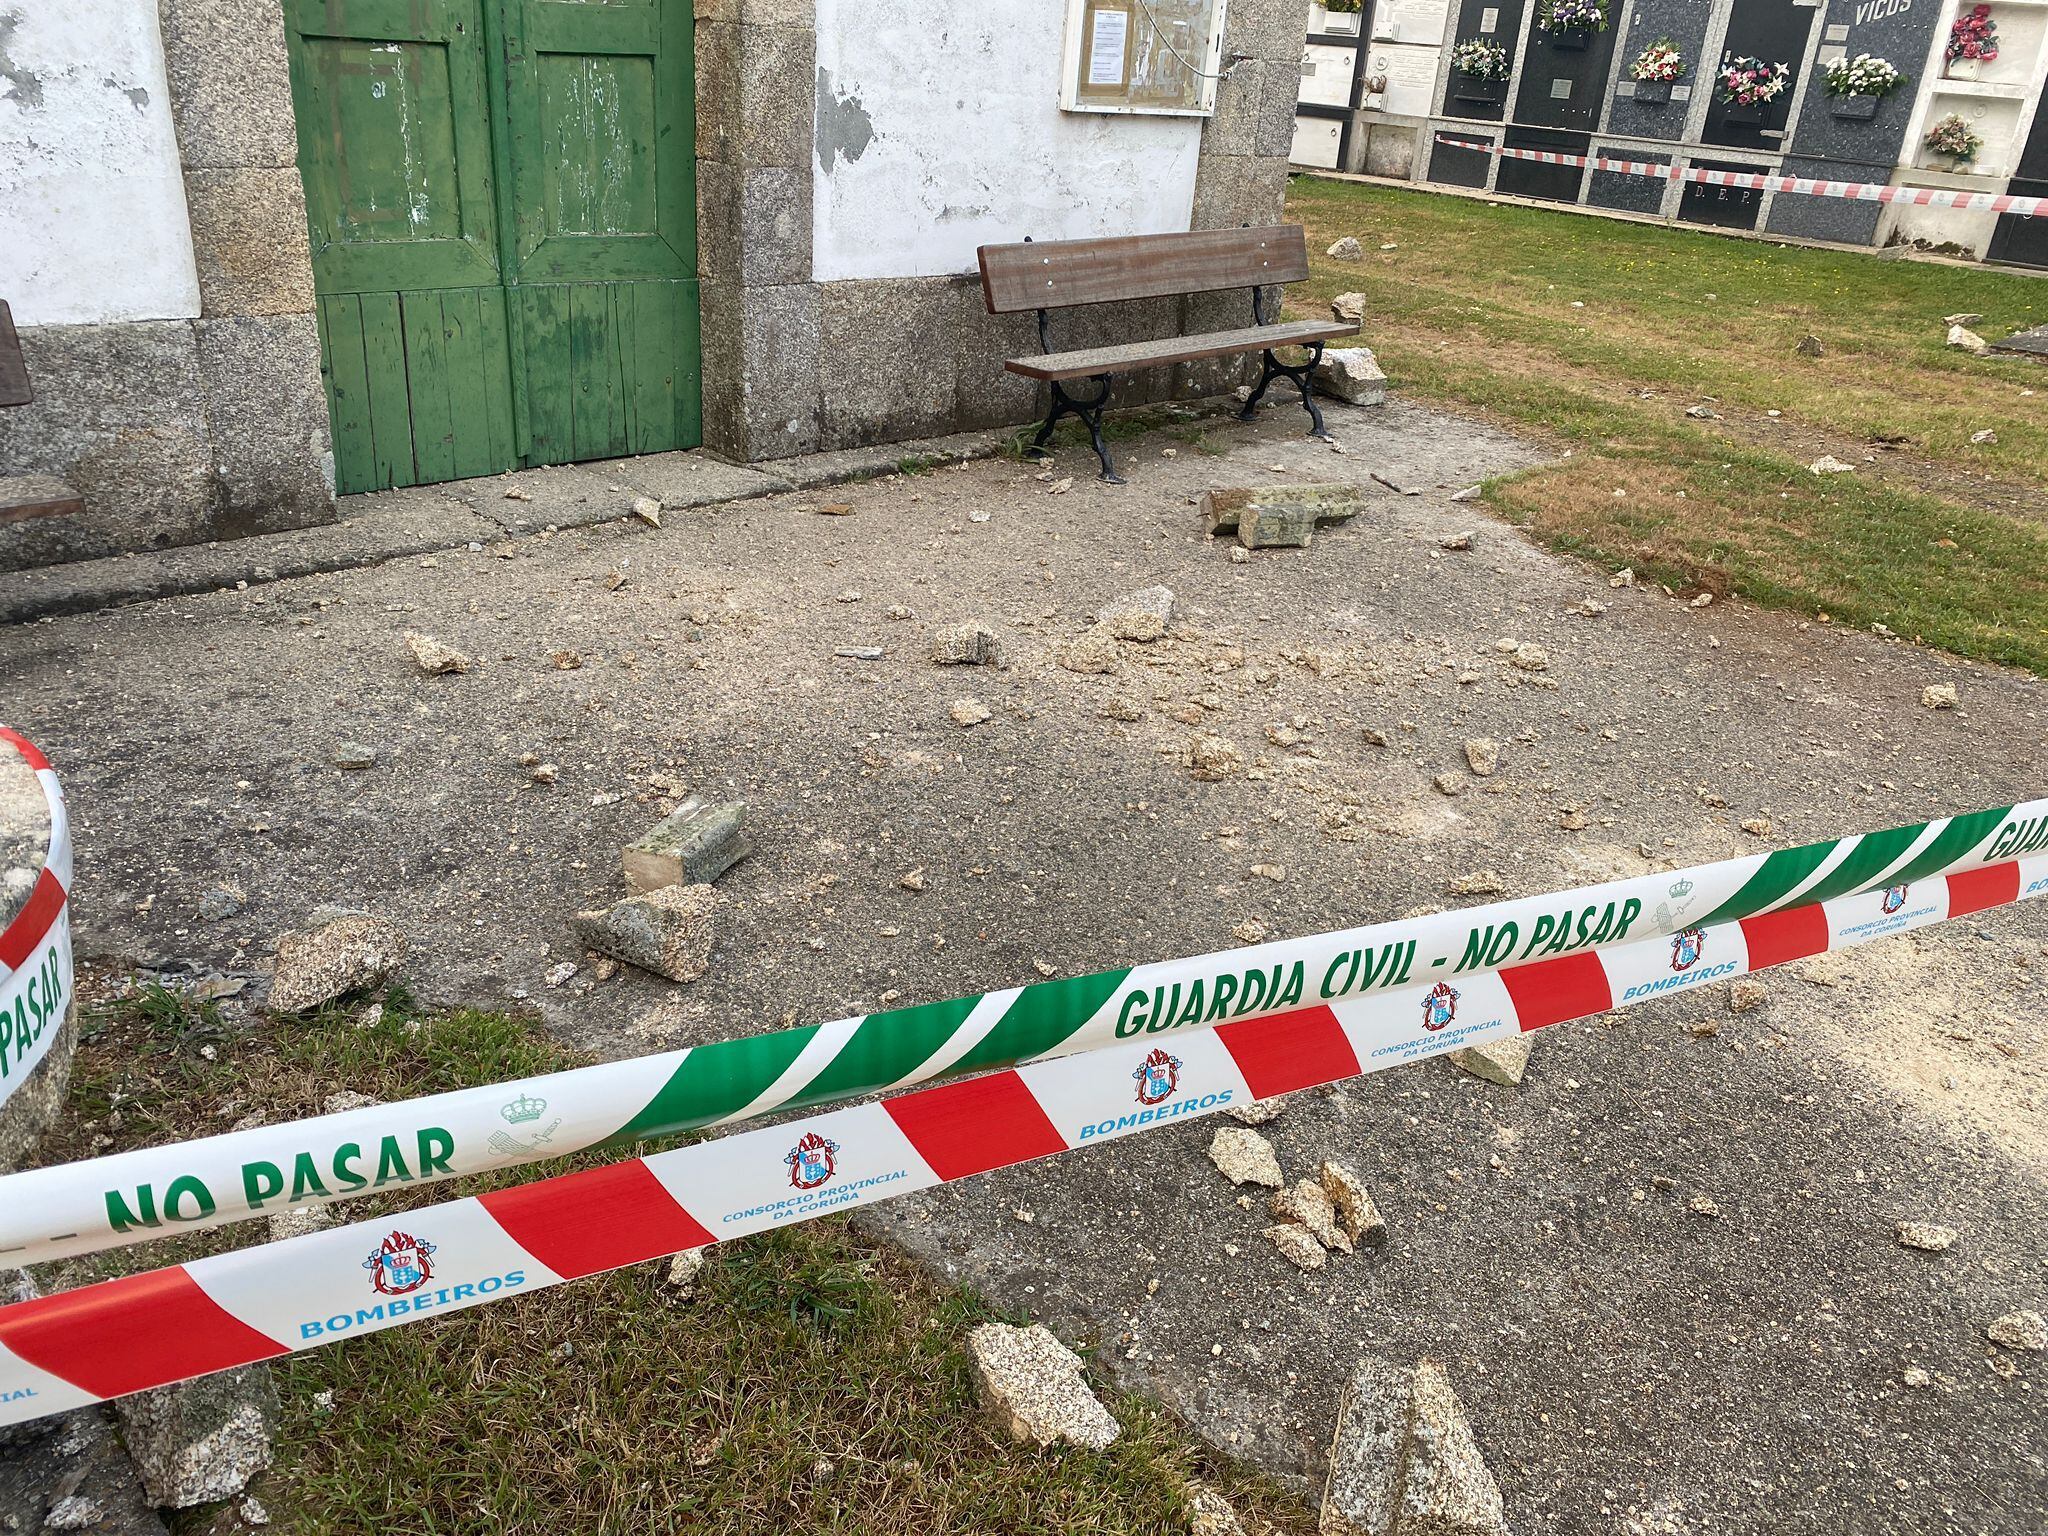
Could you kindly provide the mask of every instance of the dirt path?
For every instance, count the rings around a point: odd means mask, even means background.
[[[1228,946],[1241,931],[1302,932],[1458,903],[1446,884],[1485,868],[1512,894],[1760,848],[1738,823],[1762,815],[1790,842],[2040,794],[2048,691],[2037,681],[1727,603],[1697,611],[1539,552],[1450,493],[1535,456],[1490,428],[1403,406],[1333,417],[1347,454],[1304,441],[1285,411],[1193,441],[1159,435],[1124,446],[1131,486],[1100,487],[1074,452],[1049,476],[1006,462],[671,514],[660,531],[626,523],[0,633],[10,712],[59,760],[77,818],[82,948],[248,970],[317,902],[375,906],[415,934],[417,984],[439,1000],[538,1006],[566,1037],[612,1055],[1066,973]],[[2043,915],[2030,909],[1859,952],[1822,986],[1780,975],[1755,1015],[1704,996],[1555,1031],[1519,1092],[1478,1083],[1441,1062],[1299,1097],[1270,1131],[1291,1174],[1338,1155],[1370,1180],[1396,1234],[1387,1251],[1306,1277],[1285,1266],[1203,1157],[1206,1129],[1171,1130],[884,1207],[875,1217],[936,1265],[1087,1340],[1219,1442],[1313,1481],[1339,1382],[1361,1352],[1444,1358],[1496,1466],[1517,1532],[2035,1531],[2048,1507],[2034,1358],[2010,1381],[1988,1368],[1982,1326],[2006,1310],[2044,1306],[2041,1065],[2048,1041]],[[759,851],[721,882],[732,901],[711,976],[680,990],[638,975],[549,986],[569,911],[618,897],[617,849],[690,790],[746,798]],[[1240,564],[1199,532],[1192,500],[1204,486],[1340,478],[1390,480],[1357,522]],[[1102,603],[1159,581],[1180,597],[1171,638],[1122,648],[1113,674],[1077,675],[1053,658]],[[977,617],[1003,636],[1006,670],[938,668],[924,659],[935,628]],[[1251,772],[1216,784],[1191,782],[1180,756],[1195,729],[1232,740]],[[415,627],[475,657],[469,676],[423,677],[399,640]],[[1966,1235],[1947,1256],[1905,1252],[1892,1235],[1901,1218],[1947,1220]],[[1548,673],[1518,673],[1494,649],[1504,636],[1548,647]],[[1467,775],[1462,743],[1486,735],[1503,746],[1496,775]],[[1929,681],[1958,683],[1964,708],[1936,715],[1917,703]],[[223,883],[247,897],[238,914],[209,921],[201,903]],[[337,769],[343,742],[373,746],[376,768]],[[947,714],[965,696],[993,712],[969,730]],[[553,785],[535,784],[522,754],[559,765]],[[839,647],[883,646],[879,662],[835,658]]]

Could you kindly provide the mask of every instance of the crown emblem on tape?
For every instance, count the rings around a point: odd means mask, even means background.
[[[1674,899],[1682,899],[1691,894],[1695,885],[1688,879],[1681,878],[1669,887],[1669,896]]]
[[[546,1100],[523,1094],[502,1106],[500,1112],[506,1122],[513,1125],[525,1124],[538,1119],[548,1107]]]

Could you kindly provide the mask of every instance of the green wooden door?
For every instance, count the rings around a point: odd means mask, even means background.
[[[693,69],[690,0],[588,3],[578,0],[287,0],[292,71],[339,490],[348,492],[446,480],[528,465],[695,446],[701,440],[694,237]]]

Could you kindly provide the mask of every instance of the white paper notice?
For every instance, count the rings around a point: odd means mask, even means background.
[[[1125,73],[1124,64],[1128,35],[1129,13],[1123,10],[1099,9],[1095,13],[1089,60],[1088,83],[1092,86],[1116,86],[1123,82]]]

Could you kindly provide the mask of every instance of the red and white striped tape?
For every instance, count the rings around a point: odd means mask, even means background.
[[[94,1285],[0,1309],[0,1425],[298,1351],[898,1195],[1224,1109],[1730,979],[1741,974],[2048,893],[2048,854],[1778,910],[1733,922],[1206,1029],[1159,1028],[1133,1040],[601,1167]]]
[[[1586,167],[1622,174],[1713,185],[1855,200],[1950,208],[1974,212],[2009,213],[2028,218],[2048,212],[2048,198],[1921,187],[1836,181],[1591,156],[1508,147],[1485,140],[1471,140],[1439,133],[1436,142],[1450,147],[1544,164]]]
[[[0,742],[10,743],[35,773],[49,806],[49,839],[46,858],[24,905],[0,933],[0,1104],[11,1096],[46,1055],[69,1006],[73,977],[68,898],[72,872],[72,853],[67,819],[57,777],[45,756],[20,733],[0,725]]]

